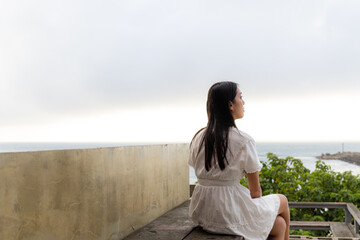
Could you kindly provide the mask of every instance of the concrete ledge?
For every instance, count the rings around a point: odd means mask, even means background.
[[[173,240],[178,239],[182,239],[192,231],[196,226],[188,217],[188,211],[189,201],[184,202],[184,203],[163,215],[144,227],[133,233],[123,240],[144,240],[167,239]]]
[[[13,240],[11,239],[34,240],[50,239],[54,240],[63,239],[111,240],[121,239],[187,200],[189,196],[189,169],[187,164],[188,152],[188,144],[172,144],[170,145],[134,146],[107,148],[29,152],[13,153],[0,153],[0,239]]]
[[[144,227],[133,233],[123,240],[176,240],[197,240],[220,239],[229,239],[244,240],[244,237],[229,235],[213,234],[206,232],[200,227],[196,226],[188,217],[189,205],[190,201],[187,201],[163,215]]]

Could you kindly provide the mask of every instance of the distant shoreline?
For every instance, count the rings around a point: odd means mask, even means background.
[[[354,164],[358,166],[360,166],[360,152],[339,152],[334,154],[326,153],[316,157],[317,159],[326,160],[342,160],[342,161]]]

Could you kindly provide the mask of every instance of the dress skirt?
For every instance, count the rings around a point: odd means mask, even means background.
[[[193,193],[189,209],[189,215],[192,221],[203,227],[204,230],[215,233],[237,235],[243,236],[245,239],[254,240],[266,240],[272,228],[280,206],[280,200],[278,196],[274,194],[252,199],[250,195],[250,191],[239,183],[239,180],[229,180],[225,181],[204,179],[198,179],[199,183],[196,186]]]

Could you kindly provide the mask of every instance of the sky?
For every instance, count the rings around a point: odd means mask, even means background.
[[[207,124],[207,119],[205,107],[207,92],[212,84],[219,81],[233,81],[239,84],[245,101],[245,118],[236,121],[237,127],[248,133],[258,142],[331,141],[335,142],[360,141],[360,46],[360,1],[322,1],[314,0],[304,1],[184,0],[180,1],[158,0],[86,0],[70,1],[36,0],[32,1],[18,0],[10,1],[0,0],[0,142],[159,142],[164,143],[189,142],[196,131]]]

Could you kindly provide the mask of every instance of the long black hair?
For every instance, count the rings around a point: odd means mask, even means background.
[[[226,154],[228,146],[229,127],[236,127],[234,119],[229,106],[230,101],[234,103],[237,92],[238,84],[231,82],[217,82],[209,89],[207,101],[207,109],[208,121],[207,125],[201,144],[205,144],[205,167],[208,172],[212,166],[213,155],[216,154],[218,164],[221,170],[225,169],[226,166],[225,163],[228,164]]]

